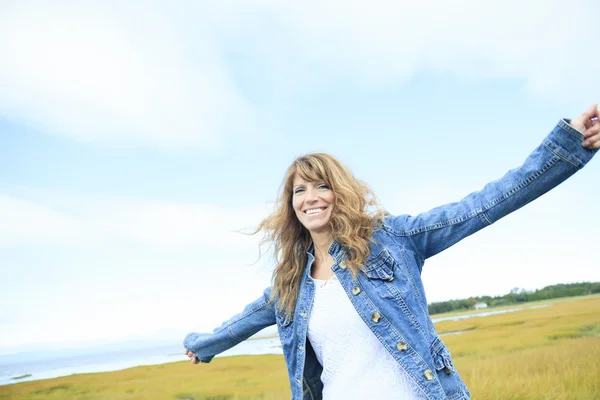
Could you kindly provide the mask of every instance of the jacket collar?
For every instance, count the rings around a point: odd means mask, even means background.
[[[343,254],[344,250],[344,249],[340,243],[336,240],[334,240],[331,245],[328,251],[328,252],[334,259],[338,259],[339,260]]]

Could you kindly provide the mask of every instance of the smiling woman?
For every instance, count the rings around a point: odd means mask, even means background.
[[[328,185],[323,183],[308,182],[296,175],[293,184],[293,206],[299,221],[310,231],[315,233],[319,232],[327,231],[329,219],[330,219],[335,196]]]
[[[453,363],[450,352],[439,336],[429,316],[421,274],[425,260],[527,204],[563,182],[589,162],[600,146],[599,108],[595,104],[573,121],[563,119],[520,166],[456,203],[447,204],[415,216],[389,214],[381,210],[367,186],[355,179],[348,169],[332,156],[320,153],[310,154],[299,158],[288,168],[274,212],[260,224],[256,232],[265,231],[265,241],[274,243],[276,262],[272,285],[255,301],[212,333],[190,333],[184,340],[185,352],[194,363],[211,361],[214,356],[241,342],[267,326],[277,324],[288,372],[293,399],[470,399],[470,394]]]

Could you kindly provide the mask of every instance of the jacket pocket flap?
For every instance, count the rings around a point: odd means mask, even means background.
[[[372,259],[368,260],[365,267],[363,271],[368,278],[372,279],[376,279],[390,281],[393,279],[394,275],[393,269],[394,263],[393,259],[386,250],[384,250]]]
[[[452,361],[451,355],[449,351],[443,342],[437,337],[431,352],[435,367],[437,371],[444,370],[447,372],[456,371]]]

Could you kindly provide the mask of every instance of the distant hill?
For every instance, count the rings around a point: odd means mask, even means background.
[[[551,285],[535,291],[526,291],[525,289],[513,288],[507,295],[493,297],[489,296],[485,296],[471,297],[466,299],[452,300],[441,302],[436,302],[429,304],[429,314],[438,314],[452,311],[469,310],[474,309],[476,304],[481,302],[486,303],[488,307],[493,307],[524,303],[524,302],[535,301],[557,298],[587,295],[600,293],[600,282],[580,282],[582,283],[561,284]]]

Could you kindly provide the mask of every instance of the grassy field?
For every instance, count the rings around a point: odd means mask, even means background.
[[[453,353],[455,363],[475,399],[510,399],[555,400],[563,399],[600,400],[600,295],[547,301],[535,305],[552,304],[546,307],[459,321],[444,321],[435,325],[440,333],[467,331],[461,334],[444,336],[444,340]],[[136,368],[113,372],[75,375],[67,377],[0,386],[0,399],[80,399],[108,399],[112,400],[155,399],[233,400],[250,399],[284,399],[290,396],[284,362],[281,356],[268,355],[221,358],[210,363],[196,366],[183,362]]]

